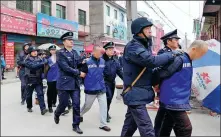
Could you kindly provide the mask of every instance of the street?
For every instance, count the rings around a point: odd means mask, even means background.
[[[25,105],[21,107],[20,100],[20,82],[13,83],[1,85],[1,136],[80,136],[72,131],[72,114],[70,113],[65,116],[60,116],[60,122],[57,126],[54,122],[53,117],[53,113],[48,113],[43,116],[40,113],[40,107],[34,104],[33,111],[32,113],[28,113]],[[99,129],[99,106],[96,100],[94,104],[89,112],[84,115],[84,122],[79,126],[84,132],[82,136],[119,136],[121,132],[122,127],[126,110],[126,106],[122,102],[115,99],[114,97],[111,108],[110,113],[112,117],[111,121],[109,125],[111,128],[111,132],[106,132]],[[201,111],[195,111],[189,115],[192,122],[193,130],[192,136],[220,136],[220,120],[218,117],[214,117],[210,116],[206,113],[202,113]],[[149,114],[153,122],[157,112],[150,109]],[[84,93],[82,90],[82,94],[81,105],[83,105],[84,101]],[[139,131],[137,130],[134,136],[139,136]],[[173,132],[171,136],[175,134]]]

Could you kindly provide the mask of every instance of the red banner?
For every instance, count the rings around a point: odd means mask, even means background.
[[[14,54],[14,42],[7,42],[5,46],[5,56],[6,68],[14,68],[14,60],[15,62]]]
[[[36,36],[36,16],[32,14],[27,13],[12,9],[8,8],[3,5],[1,5],[1,31],[8,32],[23,34],[32,35]]]

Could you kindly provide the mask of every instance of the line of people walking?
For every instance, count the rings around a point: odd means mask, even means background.
[[[167,33],[162,39],[166,47],[159,51],[158,56],[153,56],[151,49],[152,44],[151,35],[151,27],[153,24],[146,18],[142,17],[137,19],[132,22],[131,29],[134,38],[125,47],[123,56],[119,60],[114,57],[114,42],[109,42],[104,46],[105,52],[102,56],[101,47],[95,45],[91,57],[86,59],[84,56],[79,56],[77,52],[73,48],[73,32],[68,32],[60,36],[65,48],[56,51],[56,45],[49,46],[50,57],[46,58],[38,55],[37,47],[24,44],[23,51],[19,54],[17,62],[20,67],[19,76],[21,83],[21,104],[24,104],[26,99],[28,113],[32,111],[32,95],[34,90],[36,91],[42,116],[47,112],[54,113],[54,123],[59,124],[61,115],[68,113],[66,108],[73,108],[72,127],[73,131],[79,134],[84,134],[79,125],[83,120],[84,114],[89,111],[96,99],[98,99],[100,111],[100,129],[106,131],[112,131],[108,124],[111,120],[110,109],[111,103],[114,95],[115,87],[115,80],[117,75],[124,81],[124,89],[122,93],[124,104],[128,106],[122,131],[120,136],[132,136],[138,127],[141,136],[170,136],[171,130],[174,129],[176,136],[191,136],[192,130],[191,123],[185,111],[190,110],[189,99],[191,93],[192,61],[201,57],[208,51],[208,45],[204,41],[198,40],[192,43],[186,52],[179,50],[179,46],[178,42],[180,38],[177,35],[177,30]],[[160,107],[156,117],[154,127],[152,123],[146,108],[146,104],[153,102],[155,95],[154,90],[159,91]],[[48,90],[47,91],[47,99],[48,109],[46,109],[42,80],[47,79]],[[80,109],[80,87],[82,83],[84,85],[85,99],[84,105]],[[59,102],[56,108],[57,94]],[[51,107],[56,107],[55,112]]]

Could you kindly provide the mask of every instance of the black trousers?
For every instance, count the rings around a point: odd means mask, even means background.
[[[56,104],[57,100],[57,92],[56,85],[56,81],[52,81],[54,82],[47,82],[48,87],[47,92],[47,96],[48,108],[51,108],[52,106],[52,104]]]
[[[177,111],[169,110],[164,108],[160,108],[158,111],[157,115],[155,119],[155,128],[154,126],[156,137],[163,136],[169,137],[173,128],[174,131],[176,136],[181,136],[190,137],[192,133],[192,126],[188,116],[186,112],[187,111]]]
[[[115,83],[106,82],[105,84],[106,88],[106,92],[107,102],[107,114],[109,112],[111,103],[114,95],[115,87]]]

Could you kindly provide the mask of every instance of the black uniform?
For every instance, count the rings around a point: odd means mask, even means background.
[[[27,96],[26,100],[27,104],[28,112],[32,112],[32,96],[34,89],[37,93],[37,97],[39,101],[40,111],[41,109],[41,114],[44,115],[47,111],[46,106],[45,108],[44,97],[42,80],[42,76],[44,65],[47,64],[47,60],[46,59],[42,59],[37,56],[31,56],[31,52],[36,51],[38,50],[34,47],[32,46],[28,48],[29,55],[25,61],[25,80],[27,85],[26,86],[27,92]]]

